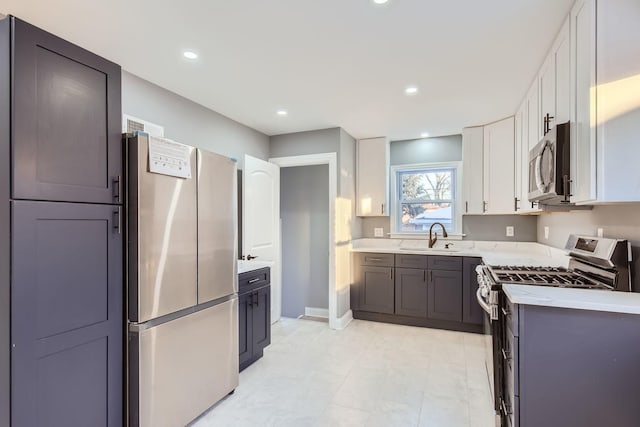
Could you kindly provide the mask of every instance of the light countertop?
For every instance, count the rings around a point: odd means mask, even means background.
[[[640,294],[636,293],[607,291],[608,290],[577,289],[539,286],[504,284],[502,288],[506,295],[513,304],[531,305],[586,310],[633,314],[640,314]]]
[[[447,240],[440,238],[432,249],[428,248],[428,240],[376,239],[359,239],[352,242],[351,252],[364,252],[406,254],[460,256],[479,257],[483,258],[485,264],[492,265],[552,266],[557,267],[567,267],[569,258],[564,251],[534,242],[506,242]],[[449,250],[444,248],[446,243],[450,244]]]
[[[245,260],[238,260],[238,274],[247,272],[252,271],[266,267],[273,267],[274,262],[270,261],[259,261],[253,260],[249,261]]]

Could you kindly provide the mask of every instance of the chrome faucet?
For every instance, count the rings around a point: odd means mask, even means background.
[[[443,224],[439,222],[434,222],[431,226],[429,230],[429,242],[428,247],[431,248],[433,247],[437,240],[437,232],[433,233],[434,237],[432,239],[432,230],[435,225],[440,225],[442,229],[444,238],[448,237],[448,235],[445,228]]]

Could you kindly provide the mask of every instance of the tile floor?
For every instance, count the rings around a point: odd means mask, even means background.
[[[494,427],[489,388],[484,365],[483,336],[479,335],[355,320],[343,331],[331,331],[326,323],[299,319],[283,319],[272,326],[272,343],[265,351],[265,356],[240,374],[240,384],[233,395],[228,396],[195,422],[191,427],[238,426],[368,426]]]

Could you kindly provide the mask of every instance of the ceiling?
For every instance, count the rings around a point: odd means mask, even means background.
[[[142,0],[0,0],[0,12],[21,18],[120,64],[124,69],[268,135],[340,126],[356,138],[387,136],[393,140],[419,138],[423,131],[435,136],[460,133],[464,126],[483,124],[514,114],[574,0],[390,0],[386,6],[376,6],[369,0]],[[199,60],[188,61],[181,54],[186,48],[198,52]],[[420,89],[415,96],[405,96],[404,88],[414,84]],[[280,118],[275,112],[283,107],[289,114]]]

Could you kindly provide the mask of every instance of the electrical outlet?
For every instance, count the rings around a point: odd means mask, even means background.
[[[374,237],[382,237],[384,236],[383,232],[383,228],[374,228]]]
[[[604,237],[603,230],[603,228],[598,228],[597,231],[597,237],[602,237],[600,238]]]
[[[506,236],[509,237],[513,237],[514,235],[514,226],[507,226],[506,229]]]
[[[547,239],[549,238],[549,228],[550,227],[546,226],[544,228],[544,238]]]

